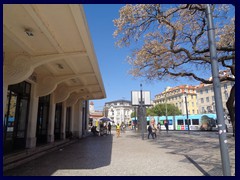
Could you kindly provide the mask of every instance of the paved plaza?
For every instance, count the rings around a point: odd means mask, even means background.
[[[102,136],[94,136],[90,135],[62,149],[47,154],[30,162],[10,170],[4,172],[4,176],[222,176],[222,169],[218,135],[217,132],[190,132],[190,135],[183,131],[169,131],[168,135],[164,130],[159,134],[156,139],[147,139],[147,133],[143,141],[141,135],[133,130],[128,130],[118,138],[113,131],[112,135]],[[228,141],[229,153],[231,168],[231,172],[234,177],[235,173],[235,140],[230,133],[227,135]]]

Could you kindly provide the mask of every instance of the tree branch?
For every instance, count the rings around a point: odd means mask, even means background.
[[[193,73],[179,72],[181,73],[173,73],[171,72],[167,69],[165,69],[166,72],[171,75],[177,77],[179,76],[184,77],[192,77],[198,81],[200,81],[206,84],[210,84],[214,81],[210,80],[207,80],[199,77]]]

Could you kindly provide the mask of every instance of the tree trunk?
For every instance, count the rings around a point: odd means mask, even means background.
[[[235,136],[235,83],[230,92],[230,97],[229,97],[227,102],[226,103],[227,108],[229,113],[231,124],[232,122],[233,132],[233,136]]]

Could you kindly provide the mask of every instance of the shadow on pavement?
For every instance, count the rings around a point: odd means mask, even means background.
[[[15,168],[4,172],[3,175],[6,176],[49,176],[53,174],[58,170],[66,170],[93,169],[109,165],[111,161],[113,135],[108,135],[106,136],[90,136],[87,138],[81,139],[77,142],[71,145],[57,151],[44,155],[39,158]]]
[[[189,134],[185,133],[187,132],[170,131],[168,134],[162,130],[161,134],[157,133],[157,139],[147,139],[147,135],[145,133],[145,141],[156,145],[160,148],[166,149],[167,151],[166,153],[182,155],[186,158],[183,161],[187,163],[192,163],[198,170],[202,172],[204,176],[222,176],[222,169],[220,152],[219,139],[217,132],[192,132]],[[232,136],[228,136],[228,146],[229,154],[234,154],[230,156],[231,173],[235,175],[235,140]],[[129,137],[134,138],[140,138],[141,134],[139,133],[129,135]]]

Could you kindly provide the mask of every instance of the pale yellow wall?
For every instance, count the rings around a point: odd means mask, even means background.
[[[185,97],[184,99],[183,92],[180,90],[184,87],[186,88],[184,89],[188,89],[188,86],[184,86],[183,84],[183,86],[175,87],[172,91],[170,87],[170,90],[171,92],[166,91],[166,101],[168,104],[172,104],[176,106],[182,113],[182,114],[186,114]],[[196,90],[189,89],[187,98],[188,106],[188,114],[197,114],[198,112],[197,103],[197,99]],[[159,104],[165,104],[165,92],[155,96],[154,104],[156,105]],[[193,95],[193,99],[192,97]]]

